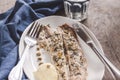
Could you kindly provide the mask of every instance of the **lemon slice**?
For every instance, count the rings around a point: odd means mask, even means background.
[[[41,64],[36,72],[33,73],[34,75],[35,80],[58,80],[58,74],[56,68],[54,67],[55,66],[50,63],[43,63],[45,64]]]

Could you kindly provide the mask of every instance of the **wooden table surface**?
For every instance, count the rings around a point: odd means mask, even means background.
[[[100,42],[102,46],[106,56],[120,71],[120,0],[91,0],[91,2],[89,8],[88,14],[88,18],[84,23],[96,36]],[[113,80],[111,76],[107,70],[105,72],[104,79],[102,80]]]
[[[86,20],[82,23],[85,24],[96,36],[100,42],[102,46],[106,56],[119,70],[120,68],[120,0],[90,0],[90,3],[88,12],[88,16],[87,20]],[[7,10],[13,6],[14,6],[15,0],[0,0],[0,13],[7,11]],[[111,76],[107,70],[106,68],[105,74],[103,80],[113,80]],[[62,13],[63,14],[64,10]]]

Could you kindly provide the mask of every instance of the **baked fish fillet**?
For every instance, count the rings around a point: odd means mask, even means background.
[[[48,47],[50,46],[47,46],[47,39],[50,35],[46,33],[45,26],[41,25],[41,31],[39,35],[38,42],[38,43],[40,47],[41,48],[47,51],[48,51]]]
[[[63,34],[63,39],[65,47],[64,46],[66,54],[66,56],[68,61],[70,73],[69,77],[70,75],[70,79],[68,80],[86,80],[87,72],[87,63],[86,58],[85,58],[80,46],[79,43],[77,36],[73,28],[72,29],[69,25],[65,24],[59,27],[63,30],[62,36]]]
[[[47,38],[47,43],[49,47],[49,49],[48,49],[50,52],[50,54],[52,58],[54,64],[57,70],[59,75],[59,79],[57,80],[69,80],[68,74],[69,72],[68,68],[69,69],[67,65],[66,58],[64,54],[63,41],[62,36],[62,32],[61,34],[60,29],[57,28],[57,29],[50,28],[49,26],[44,27],[46,28],[46,33],[47,33],[51,36]]]

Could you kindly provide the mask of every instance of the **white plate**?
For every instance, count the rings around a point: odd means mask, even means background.
[[[105,69],[103,64],[102,63],[98,58],[94,52],[80,39],[81,45],[84,52],[86,59],[87,57],[88,65],[88,75],[87,80],[102,80],[104,73]],[[65,17],[57,16],[51,16],[47,17],[39,19],[38,20],[41,24],[45,25],[50,24],[50,26],[55,27],[61,26],[62,24],[66,23],[70,25],[74,24],[72,23],[77,23],[83,26],[84,30],[85,28],[88,33],[89,31],[89,33],[93,39],[94,41],[94,42],[101,51],[103,53],[102,47],[101,46],[99,42],[91,31],[86,27],[82,24],[71,19]],[[23,67],[24,68],[24,72],[25,72],[27,76],[30,80],[34,80],[33,72],[36,71],[38,66],[37,67],[37,62],[35,54],[36,52],[36,46],[32,48],[31,48],[29,52],[29,54],[26,58],[25,63]],[[30,24],[23,33],[23,34],[20,40],[19,51],[19,55],[21,56],[25,46],[24,39],[25,36],[31,25],[32,24]]]

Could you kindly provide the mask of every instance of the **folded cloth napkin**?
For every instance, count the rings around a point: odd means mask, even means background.
[[[29,0],[17,0],[14,8],[13,8],[2,14],[0,14],[0,80],[8,80],[8,77],[9,73],[11,70],[17,63],[19,59],[18,54],[18,47],[20,38],[23,32],[28,25],[33,21],[42,17],[43,17],[55,14],[59,9],[62,9],[63,5],[63,1],[61,0],[35,0],[37,1]],[[23,79],[25,80],[25,78]]]

